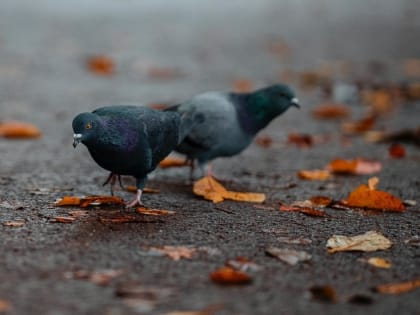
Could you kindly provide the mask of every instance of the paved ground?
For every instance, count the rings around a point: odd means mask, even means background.
[[[317,67],[339,61],[353,61],[349,76],[370,75],[370,61],[381,62],[385,68],[378,80],[402,79],[398,69],[401,59],[420,56],[418,8],[412,2],[380,4],[373,0],[352,6],[341,0],[327,7],[320,1],[283,2],[271,1],[216,2],[200,5],[187,1],[142,3],[113,1],[74,1],[63,4],[45,1],[5,1],[0,6],[0,118],[30,121],[41,127],[45,135],[37,141],[0,141],[0,221],[24,219],[27,224],[19,229],[0,225],[0,298],[11,302],[10,314],[158,314],[178,310],[199,310],[217,304],[222,314],[419,314],[419,290],[396,297],[371,293],[370,288],[378,284],[411,280],[419,277],[420,248],[403,242],[420,234],[418,205],[401,214],[366,215],[329,209],[330,217],[320,218],[255,208],[252,204],[229,202],[215,205],[195,197],[186,181],[187,169],[158,170],[150,181],[150,187],[159,188],[161,193],[144,195],[144,202],[151,207],[176,211],[175,215],[164,217],[146,217],[121,208],[90,209],[88,215],[70,224],[51,223],[51,218],[73,210],[53,207],[51,202],[64,195],[104,194],[109,192],[100,185],[106,175],[91,159],[83,145],[73,150],[71,143],[71,119],[79,112],[114,103],[139,103],[180,101],[200,91],[231,88],[233,79],[249,78],[257,87],[278,80],[282,71]],[[238,157],[216,161],[215,172],[231,180],[224,183],[232,189],[265,192],[268,196],[267,205],[306,199],[321,193],[340,200],[368,177],[338,177],[326,183],[300,181],[296,177],[297,170],[323,167],[333,157],[368,157],[384,161],[380,187],[402,198],[420,201],[419,148],[407,146],[408,157],[399,161],[387,159],[387,145],[367,144],[355,138],[350,146],[343,146],[337,133],[338,124],[315,121],[310,115],[310,109],[321,101],[319,94],[298,91],[303,107],[300,111],[292,109],[263,131],[274,139],[274,145],[266,150],[254,144]],[[374,254],[358,253],[326,254],[325,241],[333,234],[355,235],[369,230],[380,230],[395,243],[391,250]],[[263,267],[248,286],[222,287],[212,283],[208,274],[229,259],[240,255],[248,257]],[[202,253],[193,259],[174,261],[168,258],[145,255],[144,248],[165,245],[207,246],[220,252]],[[312,261],[291,267],[265,255],[265,248],[271,245],[307,250],[312,256]],[[379,124],[390,129],[418,126],[419,104],[406,104]],[[105,54],[114,58],[117,68],[115,76],[103,78],[91,74],[84,68],[84,59],[91,54]],[[157,288],[157,294],[146,294],[145,300],[156,300],[156,304],[147,308],[144,303],[130,306],[126,299],[117,296],[118,288],[130,283]],[[285,145],[287,134],[293,131],[315,134],[327,133],[333,135],[332,141],[304,150]],[[96,271],[105,269],[124,270],[122,274],[103,287],[82,279],[68,279],[69,273],[79,270]],[[322,303],[309,299],[308,288],[314,285],[330,285],[336,289],[339,299],[337,304]],[[184,73],[184,77],[166,81],[150,79],[147,75],[149,67],[175,67]],[[266,45],[274,39],[286,41],[292,50],[288,58],[275,56],[267,52]],[[394,263],[391,269],[383,270],[368,266],[359,260],[373,256],[388,258]],[[122,224],[102,223],[99,218],[127,214],[138,217],[138,222]],[[313,240],[311,245],[287,245],[279,243],[279,237],[304,237]],[[368,295],[375,301],[368,305],[355,305],[345,301],[354,294]],[[357,117],[364,109],[356,104],[353,109]],[[129,193],[118,192],[124,198],[130,198]],[[165,295],[164,289],[170,289],[171,294]]]

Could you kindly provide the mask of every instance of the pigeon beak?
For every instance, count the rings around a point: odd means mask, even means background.
[[[73,146],[75,149],[77,145],[81,142],[82,134],[73,134]]]
[[[294,106],[298,108],[300,108],[299,102],[297,98],[292,98],[291,101],[292,106]]]

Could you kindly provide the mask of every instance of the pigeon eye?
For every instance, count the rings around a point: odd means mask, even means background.
[[[91,129],[93,127],[91,122],[90,122],[85,125],[85,129]]]

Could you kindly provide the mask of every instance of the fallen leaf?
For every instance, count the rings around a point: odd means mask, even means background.
[[[348,122],[343,123],[342,126],[342,131],[348,134],[354,134],[363,133],[368,131],[372,129],[376,121],[376,116],[370,115],[358,121]]]
[[[324,104],[317,106],[312,112],[312,113],[315,118],[322,119],[341,119],[346,118],[350,115],[350,111],[348,107],[346,105],[340,104]]]
[[[0,299],[0,313],[4,313],[9,312],[12,308],[11,303],[9,301],[2,299]]]
[[[420,77],[420,59],[410,58],[412,59],[407,59],[403,60],[402,65],[402,69],[404,73],[406,76],[415,77]]]
[[[89,215],[89,212],[85,210],[72,210],[74,211],[70,211],[67,213],[71,216],[76,218]]]
[[[391,267],[391,263],[390,261],[383,258],[377,257],[371,257],[366,261],[371,265],[380,268],[388,269]]]
[[[317,170],[301,170],[298,172],[298,176],[300,179],[307,180],[326,180],[330,178],[331,178],[331,172],[328,170],[321,170],[315,169]]]
[[[178,167],[186,166],[186,160],[172,157],[167,157],[159,163],[159,167],[161,168]]]
[[[329,206],[333,201],[332,199],[326,196],[314,196],[310,198],[311,203],[316,206],[320,206],[325,207]]]
[[[398,198],[386,192],[378,190],[374,190],[377,184],[370,183],[371,187],[365,185],[361,185],[352,192],[345,201],[347,206],[354,207],[372,209],[378,209],[384,211],[393,211],[400,212],[405,211],[405,207],[402,201]]]
[[[236,270],[230,267],[225,266],[218,269],[210,274],[210,278],[213,282],[224,285],[239,285],[248,284],[252,282],[252,278],[247,274],[241,271]]]
[[[205,199],[213,201],[215,203],[223,201],[224,199],[228,199],[238,201],[242,201],[260,203],[264,202],[265,198],[265,194],[261,193],[238,192],[230,191],[226,190],[223,186],[212,177],[206,176],[199,180],[194,183],[193,190],[194,194],[199,196],[203,196]]]
[[[371,107],[374,113],[382,114],[388,112],[395,107],[395,101],[391,92],[390,89],[385,89],[381,89],[364,91],[362,94],[362,101]]]
[[[248,271],[252,272],[256,272],[262,269],[262,267],[258,265],[254,262],[247,258],[242,256],[239,256],[234,259],[230,259],[224,264],[228,267],[244,272]]]
[[[162,215],[170,215],[175,214],[175,211],[164,210],[158,209],[148,209],[144,207],[139,207],[135,210],[139,213],[145,215],[159,216]]]
[[[289,46],[284,40],[280,39],[275,39],[270,41],[269,41],[266,47],[267,47],[267,51],[278,57],[282,58],[287,57],[291,54],[291,50]]]
[[[176,261],[177,261],[181,259],[191,259],[193,256],[197,251],[198,250],[192,247],[182,246],[168,246],[166,245],[162,247],[150,247],[150,251],[155,251],[164,255]]]
[[[307,238],[300,238],[282,237],[278,237],[276,240],[281,243],[291,244],[302,245],[307,245],[312,244],[312,240]]]
[[[118,224],[125,223],[138,222],[138,218],[136,216],[128,215],[118,215],[120,216],[108,217],[101,217],[100,216],[99,221],[106,224]]]
[[[299,212],[310,216],[321,217],[326,216],[326,213],[323,211],[319,210],[309,207],[291,206],[293,205],[287,206],[289,205],[280,205],[280,211],[293,212]]]
[[[394,158],[395,159],[399,159],[404,158],[406,153],[405,148],[405,147],[400,144],[392,144],[389,148],[389,153],[390,157]]]
[[[413,143],[420,147],[420,127],[412,129],[406,129],[394,132],[389,133],[381,132],[371,132],[366,134],[367,141],[374,142],[396,142]]]
[[[392,246],[392,242],[381,234],[377,232],[373,231],[368,231],[366,233],[352,237],[340,235],[333,235],[327,242],[328,253],[333,253],[343,251],[361,251],[368,252],[387,249]]]
[[[266,135],[263,135],[256,137],[255,142],[257,145],[264,148],[268,148],[272,146],[273,140],[270,136]]]
[[[83,197],[69,196],[64,196],[56,201],[53,205],[60,206],[79,206],[83,208],[91,206],[108,205],[121,205],[125,203],[120,197],[112,196],[87,196]]]
[[[53,218],[55,220],[52,222],[63,223],[73,223],[75,221],[75,217],[67,216],[57,216]]]
[[[11,138],[19,139],[32,138],[38,138],[41,136],[41,132],[39,128],[32,124],[24,122],[14,121],[2,121],[0,124],[0,137]]]
[[[253,84],[251,80],[245,79],[241,78],[243,79],[237,79],[232,82],[232,90],[238,93],[244,93],[251,92],[253,89]]]
[[[304,89],[311,89],[316,87],[323,86],[329,82],[329,80],[328,76],[322,73],[320,73],[316,71],[304,71],[300,73],[299,74],[299,82],[300,86]]]
[[[24,226],[26,222],[23,220],[15,220],[11,221],[6,221],[2,223],[4,225],[2,226],[16,227],[20,227]]]
[[[309,261],[312,257],[311,255],[304,251],[299,251],[291,249],[285,248],[269,247],[266,249],[266,253],[270,256],[274,257],[290,265],[295,265],[300,262]]]
[[[349,160],[340,159],[336,159],[332,161],[327,165],[327,169],[336,174],[345,174],[362,175],[366,175],[375,173],[379,172],[382,168],[382,163],[378,161],[362,159],[361,157],[357,159]]]
[[[408,239],[404,240],[404,243],[411,246],[420,246],[420,236],[418,235],[416,235]]]
[[[377,286],[373,289],[377,292],[385,294],[391,294],[395,295],[405,293],[411,291],[420,287],[420,279],[416,279],[410,281],[398,283],[385,284]]]
[[[147,71],[147,73],[148,77],[153,79],[160,80],[173,80],[183,76],[185,75],[180,71],[181,70],[174,68],[158,67],[154,66],[156,67],[150,67]]]
[[[97,75],[104,76],[110,76],[114,74],[115,72],[115,64],[112,58],[105,55],[94,55],[96,56],[92,56],[87,59],[87,67],[89,71]]]
[[[290,133],[288,136],[287,144],[294,144],[299,147],[302,148],[307,148],[311,147],[314,143],[313,137],[311,135],[305,134]]]
[[[171,106],[167,105],[169,104],[163,103],[151,103],[147,105],[150,108],[157,110],[163,110]]]
[[[420,100],[420,82],[411,82],[413,83],[409,83],[407,89],[407,96],[408,100],[412,101],[416,101]]]
[[[325,302],[336,303],[338,299],[335,289],[330,286],[314,286],[309,289],[312,299],[319,300],[317,301]]]
[[[368,187],[370,190],[374,190],[376,189],[378,184],[379,184],[379,178],[377,177],[373,177],[368,179]]]

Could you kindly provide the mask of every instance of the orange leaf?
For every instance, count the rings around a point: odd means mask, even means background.
[[[0,299],[0,313],[4,313],[9,312],[12,308],[11,303],[9,301],[2,299]]]
[[[174,158],[172,157],[167,157],[159,163],[159,167],[161,168],[180,167],[185,166],[187,165],[185,159]]]
[[[177,78],[183,76],[183,73],[179,70],[174,68],[154,67],[150,67],[147,72],[147,74],[150,78],[160,80],[172,80]]]
[[[344,105],[340,104],[324,104],[317,106],[312,112],[312,113],[315,118],[322,119],[340,119],[348,117],[350,113],[350,111],[348,107]]]
[[[371,129],[374,125],[376,120],[376,116],[369,116],[367,117],[362,119],[358,121],[349,122],[343,123],[342,128],[342,129],[345,133],[352,134],[363,133]]]
[[[233,91],[234,90],[235,92],[242,93],[251,92],[253,89],[253,82],[247,79],[237,79],[232,82]]]
[[[395,159],[399,159],[404,158],[406,153],[405,148],[405,147],[400,144],[394,144],[389,147],[389,153],[390,157],[394,158]]]
[[[113,204],[120,205],[124,204],[124,202],[120,197],[112,196],[87,196],[82,199],[80,203],[80,207],[85,208],[83,207],[102,205],[108,205]]]
[[[32,124],[23,122],[15,121],[5,121],[0,123],[0,136],[7,138],[37,138],[41,136],[41,132],[39,128]]]
[[[298,176],[300,179],[307,180],[325,180],[330,178],[331,176],[331,172],[327,170],[302,170],[298,172]]]
[[[385,211],[395,211],[400,212],[405,211],[405,207],[402,201],[398,198],[386,192],[372,189],[370,188],[375,188],[371,182],[371,187],[366,185],[362,185],[357,188],[352,192],[350,194],[346,201],[348,206],[375,209],[379,209]]]
[[[134,222],[138,222],[138,221],[137,217],[129,215],[121,215],[123,216],[107,217],[103,217],[99,218],[100,222],[105,223],[114,224],[129,223]]]
[[[164,215],[168,215],[175,214],[175,211],[164,210],[156,209],[149,209],[142,207],[138,207],[136,210],[138,213],[146,215],[151,215],[155,216]]]
[[[148,108],[149,107],[153,109],[159,110],[163,110],[169,107],[169,105],[165,103],[150,103],[152,104],[148,104]]]
[[[362,94],[363,101],[372,108],[375,113],[385,113],[390,111],[395,105],[394,99],[393,98],[392,91],[383,89],[377,89],[379,90],[368,91],[364,91]]]
[[[114,74],[115,72],[115,65],[113,59],[107,56],[103,55],[95,55],[97,56],[92,56],[87,59],[87,68],[93,73],[97,75],[104,76],[109,76]]]
[[[199,196],[203,196],[205,199],[213,201],[215,203],[223,201],[225,199],[229,199],[237,201],[241,201],[261,203],[265,200],[265,194],[261,193],[248,193],[229,191],[225,189],[222,185],[213,178],[209,176],[206,176],[199,180],[194,183],[193,190],[194,194]]]
[[[335,289],[329,286],[314,286],[309,289],[311,293],[312,298],[323,302],[330,302],[334,303],[337,302],[338,298]]]
[[[400,294],[405,293],[411,291],[420,287],[420,279],[416,279],[414,280],[405,282],[388,284],[378,285],[380,286],[375,287],[375,291],[380,293],[389,294]]]
[[[391,262],[388,260],[378,257],[372,257],[368,259],[367,262],[368,263],[373,266],[380,268],[389,269],[391,266]]]
[[[326,216],[326,213],[323,211],[308,207],[291,206],[285,205],[280,205],[280,211],[287,211],[296,212],[300,212],[304,214],[312,216],[321,217]]]
[[[378,161],[374,161],[357,158],[359,159],[348,160],[340,159],[336,159],[330,162],[330,164],[326,167],[334,173],[339,174],[365,175],[379,172],[382,168],[382,164]]]
[[[210,274],[210,279],[214,282],[224,285],[237,285],[248,284],[252,281],[251,277],[247,274],[241,271],[236,270],[230,267],[225,267],[225,266],[218,269]]]
[[[64,196],[56,201],[54,204],[57,206],[79,206],[81,201],[82,197],[68,196]]]

